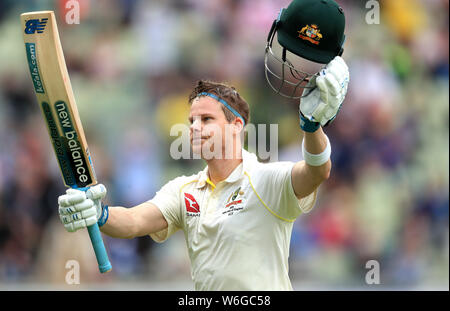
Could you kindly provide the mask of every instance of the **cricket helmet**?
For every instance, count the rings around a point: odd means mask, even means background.
[[[335,56],[342,55],[345,38],[344,32],[345,26],[345,18],[343,10],[334,0],[293,0],[288,7],[280,10],[277,18],[273,23],[268,36],[265,52],[265,70],[266,80],[275,92],[285,97],[292,98],[300,98],[304,88],[313,87],[306,84],[310,79],[317,75],[321,68],[332,60]],[[275,36],[277,36],[277,47],[273,46]],[[304,68],[306,63],[308,67],[313,69]]]

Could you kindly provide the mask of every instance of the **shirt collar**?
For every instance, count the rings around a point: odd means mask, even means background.
[[[242,149],[242,157],[243,161],[239,164],[225,180],[225,182],[232,183],[238,181],[244,174],[246,172],[251,168],[254,163],[258,161],[256,155],[247,151],[244,149]],[[208,165],[203,170],[199,172],[199,178],[196,187],[197,189],[202,188],[208,183],[210,183],[208,175]]]

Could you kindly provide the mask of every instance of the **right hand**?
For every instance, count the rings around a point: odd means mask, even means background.
[[[99,184],[89,188],[86,192],[75,189],[68,189],[65,194],[58,197],[59,213],[60,218],[65,228],[69,232],[74,232],[78,230],[95,224],[102,215],[103,211],[101,201],[106,195],[107,191],[103,184]]]

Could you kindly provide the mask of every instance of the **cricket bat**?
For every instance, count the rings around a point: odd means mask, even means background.
[[[39,105],[43,114],[54,150],[62,175],[64,183],[67,187],[83,190],[97,183],[96,177],[85,136],[75,101],[58,32],[54,11],[40,11],[20,14],[27,59],[32,81]],[[101,235],[98,224],[87,227],[96,256],[100,272],[105,273],[112,269]]]

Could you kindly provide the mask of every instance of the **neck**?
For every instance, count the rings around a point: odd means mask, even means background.
[[[226,179],[242,161],[242,150],[238,149],[235,154],[233,158],[229,159],[213,159],[206,161],[208,166],[208,172],[209,178],[212,183],[216,184]]]

